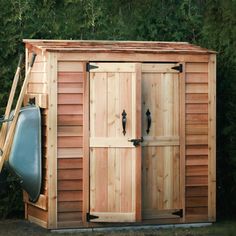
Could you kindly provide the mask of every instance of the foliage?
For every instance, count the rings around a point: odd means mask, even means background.
[[[230,215],[234,213],[236,206],[236,202],[232,200],[236,198],[236,123],[235,125],[236,117],[236,36],[236,1],[220,1],[212,0],[207,2],[206,21],[203,30],[203,40],[202,42],[204,46],[213,48],[218,51],[217,78],[217,147],[217,168],[218,196],[219,212]]]
[[[236,208],[236,202],[231,201],[236,197],[236,129],[235,121],[236,115],[236,43],[236,0],[198,0],[194,1],[189,0],[65,0],[0,0],[0,29],[0,116],[4,112],[19,53],[23,51],[24,46],[22,42],[22,38],[67,39],[93,39],[126,40],[187,41],[218,50],[218,71],[217,94],[218,143],[217,147],[219,199],[227,199],[227,204],[219,208],[229,212],[234,212]],[[18,200],[14,206],[9,202],[13,199],[19,198],[20,194],[18,185],[5,174],[5,187],[1,181],[0,206],[0,216],[7,216],[14,208],[19,209]],[[10,191],[9,183],[15,191]]]
[[[22,200],[22,191],[16,178],[12,175],[5,169],[1,172],[0,179],[0,218],[22,216],[23,207]]]

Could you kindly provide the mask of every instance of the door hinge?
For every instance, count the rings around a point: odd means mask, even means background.
[[[87,222],[89,222],[91,220],[99,218],[98,216],[92,215],[89,213],[86,214]]]
[[[98,66],[92,65],[89,63],[87,63],[86,66],[86,70],[88,73],[91,69],[95,69],[99,67]]]
[[[183,209],[181,209],[177,211],[172,213],[172,215],[177,215],[175,216],[183,217]]]
[[[181,74],[183,71],[183,65],[181,64],[177,65],[179,66],[175,66],[170,69],[173,69],[179,71]]]

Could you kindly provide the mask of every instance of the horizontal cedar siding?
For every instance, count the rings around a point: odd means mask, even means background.
[[[82,222],[82,189],[83,181],[82,179],[83,171],[82,167],[83,163],[82,153],[83,149],[83,80],[84,76],[83,71],[83,63],[77,62],[59,61],[58,64],[58,139],[58,183],[57,187],[58,191],[58,224],[62,223],[66,227],[68,221],[68,227],[71,222]]]
[[[26,94],[29,95],[33,96],[42,95],[46,95],[48,94],[48,90],[47,86],[48,86],[46,74],[46,57],[42,55],[37,55],[34,65],[31,72],[29,83],[28,85]],[[41,122],[42,130],[41,128],[42,136],[42,178],[41,195],[48,196],[48,192],[47,172],[48,168],[47,161],[48,157],[47,150],[47,126],[48,114],[48,110],[48,108],[41,109]],[[28,215],[43,221],[47,224],[47,210],[44,210],[39,207],[37,207],[37,202],[33,205],[32,206],[29,202],[28,205],[28,209],[27,213]],[[29,58],[30,60],[32,54],[30,52],[29,54]],[[46,208],[48,208],[47,205]]]
[[[208,216],[208,63],[187,63],[186,66],[186,183],[186,219],[190,221],[199,221],[206,220]]]
[[[48,219],[48,215],[47,211],[44,210],[29,204],[28,207],[28,212],[27,210],[28,215],[38,219],[46,223],[47,223]]]

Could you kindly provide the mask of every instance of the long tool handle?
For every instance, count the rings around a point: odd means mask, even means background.
[[[4,119],[8,119],[11,111],[12,105],[13,103],[16,90],[20,75],[21,67],[23,56],[21,53],[18,64],[13,81],[13,82],[10,93],[7,105],[5,112]],[[2,126],[0,136],[0,148],[2,149],[4,145],[6,137],[7,131],[7,123],[3,123]]]
[[[22,86],[21,90],[14,112],[13,116],[14,116],[13,120],[10,126],[9,130],[7,134],[6,140],[2,150],[2,155],[0,158],[0,172],[1,172],[4,162],[4,161],[8,159],[10,153],[12,142],[14,137],[14,133],[17,122],[17,121],[24,97],[25,93],[26,93],[27,87],[30,77],[31,72],[36,56],[37,55],[33,53],[30,65],[29,66],[28,70],[25,77],[24,82]]]

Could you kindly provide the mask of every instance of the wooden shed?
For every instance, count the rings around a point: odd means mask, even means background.
[[[183,223],[198,222],[214,222],[216,217],[216,139],[216,52],[183,42],[144,42],[122,41],[86,41],[64,40],[26,40],[26,66],[33,51],[37,54],[25,97],[25,103],[31,98],[35,98],[36,104],[41,107],[43,144],[43,182],[40,197],[36,203],[30,202],[24,192],[25,218],[49,229],[103,226]]]

